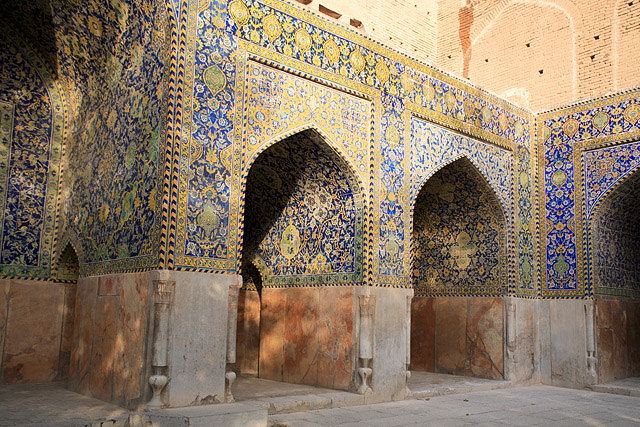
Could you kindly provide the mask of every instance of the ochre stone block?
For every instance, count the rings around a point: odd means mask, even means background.
[[[0,279],[0,358],[4,352],[4,348],[6,329],[8,311],[8,303],[9,299],[10,285],[11,281],[8,279]],[[3,362],[4,361],[0,360],[0,367]]]
[[[106,276],[102,276],[98,278],[99,285],[98,296],[106,296],[110,295],[112,296],[116,296],[120,295],[121,291],[121,286],[122,276],[118,275],[110,275]]]
[[[63,320],[61,344],[60,355],[60,366],[59,379],[67,379],[69,372],[70,357],[73,346],[75,311],[75,305],[77,288],[77,284],[64,284],[64,303]]]
[[[350,287],[345,288],[335,287],[333,288],[321,288],[319,301],[318,340],[318,386],[337,389],[347,390],[351,381],[353,365],[353,307],[354,289]]]
[[[260,298],[257,291],[246,291],[244,295],[243,304],[243,317],[242,322],[244,333],[244,352],[240,372],[250,375],[258,375],[258,364],[260,344],[260,303]]]
[[[411,310],[411,369],[422,371],[434,372],[435,367],[435,299],[428,297],[414,297],[412,301]]]
[[[126,275],[119,289],[119,314],[117,320],[117,334],[114,346],[115,357],[114,362],[114,385],[113,396],[116,402],[123,404],[133,399],[142,397],[141,383],[147,382],[142,377],[143,356],[147,323],[147,309],[149,302],[149,278],[147,272],[134,275]]]
[[[502,298],[469,298],[467,324],[467,345],[469,361],[469,370],[466,374],[476,377],[492,379],[503,379],[504,375],[503,362],[504,356],[503,341],[503,309]]]
[[[284,381],[291,383],[315,385],[318,379],[317,353],[319,348],[317,331],[318,325],[318,319],[319,295],[318,288],[293,288],[286,291],[286,298],[284,356]]]
[[[613,381],[615,378],[612,362],[614,355],[613,341],[614,343],[613,333],[610,329],[602,329],[598,329],[598,348],[599,370],[599,382],[606,382]]]
[[[12,280],[10,286],[2,374],[2,383],[35,382],[46,382],[51,381],[58,375],[64,296],[64,287],[58,284],[28,281]]]
[[[113,367],[115,355],[114,351],[116,338],[118,309],[119,302],[117,296],[99,296],[97,300],[94,336],[92,351],[90,378],[90,390],[92,395],[97,398],[108,401],[111,399],[113,388]]]
[[[627,311],[628,315],[628,327],[627,340],[629,360],[629,376],[635,377],[640,376],[640,303],[634,302],[629,302]]]
[[[283,381],[284,358],[283,349],[284,349],[285,315],[285,290],[281,289],[267,289],[262,289],[262,305],[260,329],[260,338],[259,377],[272,380],[279,381]]]
[[[467,312],[467,298],[438,298],[436,301],[436,334],[435,344],[436,352],[436,372],[464,375],[467,359],[466,336]]]
[[[73,345],[70,358],[69,379],[69,388],[74,391],[83,394],[89,394],[89,371],[91,359],[95,314],[98,286],[98,278],[90,278],[80,279],[77,285],[76,300],[76,307],[74,317]]]

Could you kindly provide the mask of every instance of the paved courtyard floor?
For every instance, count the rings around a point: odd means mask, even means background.
[[[390,427],[397,426],[584,426],[640,426],[640,398],[616,394],[611,394],[546,386],[530,386],[528,387],[492,390],[378,404],[319,410],[269,416],[269,425],[275,427],[300,427],[333,426],[353,427],[378,426]]]
[[[569,389],[539,385],[526,387],[506,388],[499,381],[491,384],[455,377],[426,376],[415,379],[414,387],[422,393],[436,393],[429,396],[387,403],[303,411],[287,414],[275,414],[268,417],[269,425],[283,427],[346,426],[352,427],[377,426],[513,426],[640,426],[640,378],[633,378],[595,387],[605,392]],[[141,427],[148,424],[142,422],[132,423],[133,418],[122,408],[66,390],[64,383],[0,385],[0,426],[44,426]],[[278,383],[257,385],[248,381],[243,387],[241,381],[239,391],[246,398],[263,399],[276,392],[274,399],[282,399],[285,390],[304,400],[305,396],[311,396],[312,388]],[[466,392],[467,386],[477,391]],[[326,388],[315,391],[325,393]]]

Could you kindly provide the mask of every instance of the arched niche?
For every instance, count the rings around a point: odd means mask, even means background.
[[[363,187],[347,161],[330,142],[312,128],[275,142],[252,161],[246,182],[242,263],[243,287],[240,293],[236,372],[272,380],[347,390],[353,382],[354,361],[352,347],[354,287],[363,282],[363,218],[364,206]],[[336,359],[333,354],[336,348],[340,354]]]
[[[59,261],[57,266],[56,279],[63,282],[76,283],[79,276],[79,258],[74,248],[70,242],[65,247],[60,256]]]
[[[607,382],[640,375],[640,169],[636,169],[601,199],[594,209],[589,222],[590,279],[596,306],[596,335],[598,366],[598,382]]]
[[[444,167],[434,174],[424,185],[417,196],[414,209],[413,244],[413,281],[415,294],[412,305],[411,348],[411,368],[417,370],[496,379],[504,377],[504,344],[503,297],[507,292],[507,248],[505,215],[498,199],[486,180],[469,160],[463,157]]]

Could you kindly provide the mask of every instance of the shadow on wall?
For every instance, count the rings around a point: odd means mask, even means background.
[[[352,382],[353,360],[352,353],[353,287],[324,287],[325,280],[346,284],[359,273],[361,266],[356,238],[361,232],[361,208],[358,195],[354,194],[353,180],[344,169],[342,159],[325,143],[317,132],[308,130],[289,137],[264,151],[253,164],[247,179],[242,271],[245,284],[243,311],[239,316],[237,346],[242,353],[236,363],[242,373],[252,373],[257,362],[257,374],[262,378],[285,382],[343,389],[348,389]],[[259,349],[255,346],[255,328],[259,327]]]
[[[414,213],[413,247],[415,296],[412,303],[411,348],[411,369],[502,380],[504,374],[503,350],[504,346],[503,296],[507,288],[505,218],[498,200],[490,186],[469,160],[462,158],[441,169],[426,182],[417,197]]]
[[[51,0],[32,0],[34,1],[22,2],[4,1],[0,2],[0,24],[11,28],[13,37],[21,39],[34,49],[44,61],[52,73],[54,78],[57,78],[58,70],[57,44],[53,21],[53,17],[52,4]]]
[[[597,347],[599,382],[607,382],[640,375],[640,174],[640,170],[637,170],[603,200],[602,200],[589,224],[591,259],[591,279],[596,301]]]

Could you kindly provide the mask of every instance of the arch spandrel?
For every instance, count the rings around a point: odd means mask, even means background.
[[[596,210],[601,200],[605,198],[607,194],[612,191],[640,167],[640,141],[630,143],[591,151],[584,152],[585,182],[585,203],[587,221]]]
[[[257,155],[244,172],[243,185],[245,196],[243,223],[244,228],[242,253],[243,263],[250,262],[261,272],[265,286],[308,286],[362,283],[364,271],[363,245],[364,227],[364,187],[348,161],[325,139],[317,132],[309,129],[264,145],[267,149]]]
[[[417,118],[413,118],[411,133],[413,152],[411,166],[411,177],[410,198],[412,206],[420,190],[430,177],[445,166],[463,157],[467,158],[475,167],[488,183],[498,199],[507,219],[512,218],[512,153],[508,151],[459,134]]]
[[[334,147],[348,159],[362,182],[367,182],[369,167],[369,151],[371,136],[372,107],[370,101],[349,94],[296,76],[253,61],[248,61],[245,85],[245,97],[243,159],[253,160],[267,145],[299,131],[314,127],[327,139],[334,142]],[[250,163],[243,163],[244,170]]]

